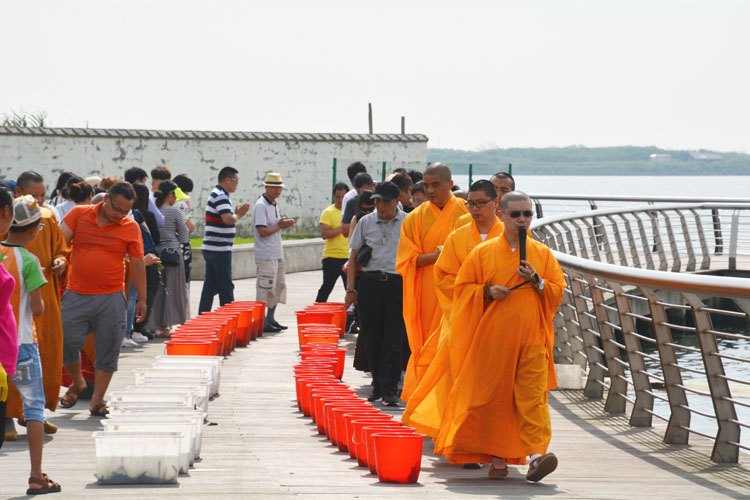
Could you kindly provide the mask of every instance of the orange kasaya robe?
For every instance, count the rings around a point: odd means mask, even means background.
[[[549,248],[533,240],[527,240],[527,259],[546,282],[542,293],[529,284],[515,290],[502,300],[485,302],[483,291],[486,284],[499,284],[510,288],[523,282],[518,273],[518,253],[512,251],[506,238],[502,235],[478,246],[468,256],[456,277],[450,335],[447,340],[451,371],[454,381],[447,399],[434,451],[444,455],[453,463],[473,463],[490,462],[493,456],[504,458],[511,464],[525,464],[528,454],[545,454],[551,437],[547,392],[556,386],[552,351],[554,343],[553,316],[561,302],[565,283],[562,271]]]
[[[424,376],[409,400],[401,421],[434,438],[437,436],[442,418],[445,402],[452,387],[453,379],[450,368],[450,358],[447,339],[450,331],[450,322],[453,300],[454,282],[461,266],[469,254],[482,240],[476,223],[471,219],[468,224],[460,226],[449,235],[440,256],[434,266],[436,290],[439,303],[442,310],[442,317],[438,327],[427,342],[437,342],[436,353]],[[497,237],[502,233],[503,223],[496,217],[484,241]]]
[[[451,233],[458,217],[468,212],[464,202],[452,195],[442,210],[430,202],[421,204],[406,217],[402,224],[396,262],[396,270],[403,278],[403,313],[411,354],[408,364],[401,398],[405,401],[410,397],[434,356],[437,345],[425,351],[423,347],[430,334],[438,327],[442,315],[435,290],[433,264],[417,268],[416,263],[418,255],[433,253],[439,245],[443,245],[447,237]]]
[[[68,262],[69,250],[57,220],[52,212],[43,206],[41,210],[44,227],[33,241],[24,248],[39,260],[44,276],[48,283],[40,289],[45,308],[44,314],[33,318],[39,347],[46,403],[45,408],[55,411],[59,398],[62,374],[62,362],[63,332],[61,320],[60,297],[60,286],[66,279],[67,271],[61,276],[55,275],[51,269],[55,258],[61,258]],[[10,383],[6,414],[8,418],[23,418],[22,401],[14,384]]]

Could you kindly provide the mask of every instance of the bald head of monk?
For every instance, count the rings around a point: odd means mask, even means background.
[[[440,162],[436,162],[429,165],[425,171],[423,180],[426,195],[429,201],[442,209],[448,202],[452,196],[451,189],[453,185],[450,168],[445,164]]]
[[[533,218],[532,202],[530,198],[527,194],[520,191],[512,191],[503,196],[500,202],[500,206],[501,218],[505,226],[504,232],[508,240],[511,244],[518,241],[518,232],[528,230]]]

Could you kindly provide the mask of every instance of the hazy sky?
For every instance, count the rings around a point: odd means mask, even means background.
[[[585,145],[654,145],[670,148],[703,148],[750,152],[750,2],[715,0],[470,1],[427,0],[269,1],[28,1],[3,0],[0,4],[0,114],[11,110],[48,111],[50,126],[309,132],[367,132],[367,102],[373,102],[375,132],[399,132],[401,115],[406,116],[407,131],[428,134],[431,147],[464,148]]]

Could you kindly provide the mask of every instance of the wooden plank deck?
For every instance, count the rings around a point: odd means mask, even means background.
[[[101,428],[99,420],[88,417],[86,400],[69,410],[58,410],[49,420],[61,428],[58,433],[45,439],[44,470],[63,485],[63,492],[49,498],[159,498],[167,495],[176,499],[207,498],[405,498],[557,497],[562,498],[746,498],[750,493],[750,468],[743,453],[743,466],[718,466],[709,460],[710,448],[708,441],[694,438],[692,446],[667,446],[660,442],[663,428],[639,429],[628,427],[626,417],[603,415],[601,401],[584,399],[578,391],[554,391],[550,397],[553,431],[551,449],[561,459],[559,469],[542,483],[532,484],[524,481],[525,468],[516,468],[505,482],[488,480],[484,470],[462,470],[431,454],[431,444],[426,442],[419,484],[386,486],[318,435],[309,420],[296,411],[291,367],[296,361],[297,344],[293,311],[311,303],[321,280],[320,271],[288,275],[289,304],[278,308],[277,317],[291,329],[279,334],[266,335],[246,348],[236,350],[223,364],[221,395],[209,404],[209,424],[204,429],[202,460],[174,486],[100,486],[96,484],[94,446],[91,433]],[[28,468],[27,442],[23,434],[19,441],[6,443],[0,453],[0,498],[24,498]],[[131,369],[146,366],[164,349],[159,342],[152,342],[141,348],[123,351],[119,372],[115,375],[111,389],[122,388],[132,383]],[[367,394],[367,376],[353,370],[349,361],[343,380]],[[236,281],[237,299],[254,299],[254,280]],[[195,312],[202,283],[193,281],[191,292],[192,305]],[[343,300],[342,288],[338,285],[332,300]],[[353,340],[348,336],[342,344],[353,350]]]

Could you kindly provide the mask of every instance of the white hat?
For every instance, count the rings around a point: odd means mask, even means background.
[[[13,211],[14,217],[12,227],[25,227],[41,219],[41,214],[40,207],[32,195],[24,195],[15,199],[13,205]]]

